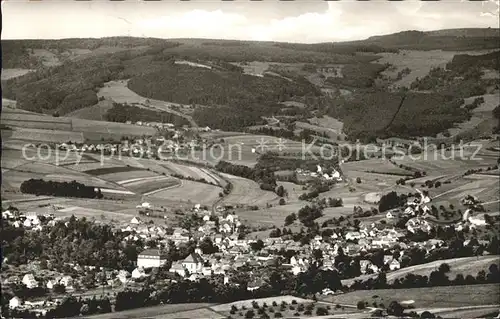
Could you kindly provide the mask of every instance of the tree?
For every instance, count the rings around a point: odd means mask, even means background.
[[[356,183],[358,183],[358,184],[362,182],[360,177],[357,177],[356,179]]]
[[[450,271],[450,267],[449,264],[446,263],[442,263],[439,267],[439,272],[444,273],[448,273]]]
[[[395,301],[392,301],[387,309],[387,313],[390,315],[392,315],[400,317],[403,315],[404,309],[399,302]]]
[[[288,226],[292,224],[296,221],[297,217],[295,213],[293,213],[289,215],[285,218],[285,226]]]
[[[259,239],[257,241],[250,244],[252,250],[256,251],[260,251],[264,246],[263,240]]]
[[[435,315],[428,311],[425,311],[421,313],[420,318],[423,318],[421,319],[426,318],[426,319],[429,318],[435,318]]]
[[[275,190],[276,194],[280,197],[284,197],[285,196],[285,192],[286,192],[283,186],[281,185],[280,185],[276,188],[276,192]]]
[[[365,309],[365,302],[363,301],[358,301],[357,305],[357,309],[361,310],[364,309]]]
[[[248,310],[245,314],[245,318],[248,319],[250,319],[254,317],[255,315],[254,311],[252,310]]]
[[[60,284],[55,284],[53,287],[53,291],[58,294],[62,294],[66,292],[66,289],[64,285]]]
[[[284,198],[280,198],[279,203],[279,205],[285,205],[286,203],[286,202]]]
[[[318,307],[316,310],[316,315],[320,316],[324,316],[329,314],[328,310],[324,307]]]
[[[205,237],[201,242],[199,245],[201,250],[202,250],[203,254],[211,254],[215,253],[219,251],[218,247],[214,245],[212,241],[209,237]]]

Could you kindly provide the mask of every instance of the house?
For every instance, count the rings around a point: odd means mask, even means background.
[[[182,266],[187,269],[188,273],[196,273],[201,272],[201,271],[203,267],[203,260],[199,252],[195,251],[185,258],[182,262]]]
[[[19,298],[15,296],[9,300],[9,307],[10,309],[14,309],[22,305],[22,300]]]
[[[254,280],[249,283],[248,282],[247,289],[249,291],[253,291],[259,289],[264,283],[261,279],[258,279]]]
[[[57,281],[55,280],[49,280],[46,284],[46,288],[49,289],[53,289],[54,287],[57,283]]]
[[[346,232],[345,239],[348,240],[353,240],[362,238],[362,234],[359,232],[348,232],[347,234]]]
[[[124,270],[120,270],[118,273],[117,277],[120,282],[122,283],[126,283],[131,275],[128,271]]]
[[[186,273],[186,269],[184,267],[181,262],[174,262],[169,270],[169,272],[174,273],[176,273],[180,275],[181,277],[185,277]]]
[[[59,282],[59,283],[67,288],[72,287],[73,283],[73,278],[70,276],[63,276]]]
[[[396,270],[401,268],[400,262],[398,260],[394,259],[389,263],[389,269],[392,271]]]
[[[36,287],[38,287],[38,283],[35,279],[33,275],[34,274],[27,274],[23,277],[22,282],[28,289],[32,289]]]
[[[130,222],[131,224],[135,224],[136,225],[141,224],[141,220],[137,217],[134,217]]]
[[[163,251],[160,249],[146,249],[138,255],[137,260],[137,266],[143,268],[158,268],[163,266],[167,261],[167,254]]]
[[[135,279],[141,278],[146,276],[146,274],[143,268],[139,268],[139,267],[132,271],[131,277]]]

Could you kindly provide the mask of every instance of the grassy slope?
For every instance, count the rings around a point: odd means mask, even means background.
[[[371,303],[376,302],[378,304],[382,303],[387,306],[394,300],[400,301],[415,300],[415,307],[444,307],[498,304],[499,292],[495,284],[488,284],[486,285],[454,286],[405,289],[400,289],[362,290],[334,296],[329,296],[322,299],[330,302],[342,304],[350,304],[354,305],[361,300]],[[375,296],[379,297],[373,298]]]

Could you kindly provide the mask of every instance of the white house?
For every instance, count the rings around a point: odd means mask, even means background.
[[[73,278],[70,276],[63,276],[59,282],[59,283],[67,288],[72,287],[73,283]]]
[[[203,265],[203,260],[199,252],[196,252],[192,253],[182,261],[182,266],[190,273],[198,273],[202,271]]]
[[[23,277],[22,282],[28,289],[32,289],[38,286],[38,282],[35,279],[33,275],[34,274],[27,274]]]
[[[141,268],[158,268],[164,265],[167,261],[167,255],[162,250],[158,249],[146,249],[138,255],[137,262],[137,266]]]
[[[15,296],[9,300],[9,307],[10,309],[14,309],[22,305],[22,300],[19,298]]]
[[[139,267],[132,271],[131,277],[135,279],[136,279],[147,276],[143,268],[139,268]]]
[[[398,260],[394,259],[389,263],[389,269],[392,271],[399,269],[400,269],[401,265],[400,267],[400,262]]]
[[[133,217],[135,218],[132,218],[130,222],[131,224],[135,224],[136,225],[141,224],[141,220],[137,217]]]

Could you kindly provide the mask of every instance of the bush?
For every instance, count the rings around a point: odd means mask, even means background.
[[[283,316],[280,312],[276,312],[274,315],[275,318],[282,318]]]
[[[328,310],[326,308],[322,307],[318,307],[316,310],[316,315],[321,316],[329,315],[328,314]]]
[[[364,309],[365,309],[365,302],[363,301],[359,301],[357,304],[357,309],[361,310]]]
[[[250,319],[254,317],[255,315],[254,311],[250,310],[248,310],[245,314],[245,318],[248,319]]]

